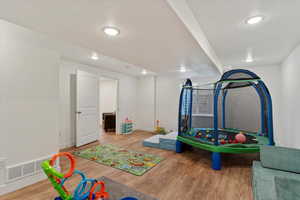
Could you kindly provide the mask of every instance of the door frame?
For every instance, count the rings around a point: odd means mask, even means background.
[[[119,78],[112,76],[104,74],[101,74],[100,72],[99,79],[99,85],[101,84],[100,78],[102,77],[114,80],[115,82],[116,80],[116,87],[117,85],[116,92],[116,114],[115,112],[116,116],[116,134],[120,134],[120,126],[119,121],[120,123],[119,118],[119,101],[120,103],[119,98]],[[101,90],[99,86],[99,101],[98,100],[99,105],[99,109],[101,109],[100,106],[100,96]],[[102,114],[100,117],[100,120],[102,120]],[[103,124],[102,125],[103,127]]]

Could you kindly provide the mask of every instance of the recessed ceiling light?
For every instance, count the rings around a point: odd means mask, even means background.
[[[147,72],[144,68],[141,73],[144,75],[148,74],[147,73]]]
[[[93,53],[91,57],[91,59],[96,60],[100,59],[99,58],[98,54],[97,53]]]
[[[182,66],[180,68],[180,72],[184,73],[185,71],[186,73],[186,68]]]
[[[246,20],[247,25],[248,24],[251,25],[256,24],[261,22],[264,18],[263,16],[254,16],[249,18]]]
[[[114,27],[104,27],[103,32],[104,30],[104,33],[110,36],[116,36],[120,34],[120,30]]]

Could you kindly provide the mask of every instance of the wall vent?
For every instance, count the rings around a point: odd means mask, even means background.
[[[10,182],[24,177],[33,175],[39,173],[41,173],[42,169],[41,166],[42,162],[43,162],[52,158],[48,157],[40,159],[31,161],[30,162],[22,163],[18,165],[10,166],[6,168],[6,174],[7,179],[6,180]],[[56,162],[56,164],[54,167],[59,171],[60,171],[59,162]],[[1,172],[1,165],[0,167],[0,172]],[[2,174],[4,171],[2,170],[3,171]],[[1,182],[1,178],[0,180]]]
[[[14,166],[16,167],[12,167],[8,168],[8,179],[9,181],[12,180],[19,178],[23,177],[22,176],[22,166]]]
[[[35,162],[30,162],[32,163],[27,163],[23,165],[23,171],[22,175],[24,176],[32,174],[35,172]]]

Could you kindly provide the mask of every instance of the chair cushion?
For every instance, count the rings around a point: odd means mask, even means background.
[[[277,198],[275,179],[275,177],[282,177],[288,179],[294,179],[300,182],[300,174],[299,174],[267,168],[264,168],[261,164],[261,162],[255,161],[253,162],[252,171],[252,182],[254,198],[256,200],[282,200]]]
[[[287,200],[300,199],[300,180],[285,177],[275,176],[275,184],[277,200]]]
[[[300,150],[298,149],[287,148],[283,147],[271,146],[262,146],[260,150],[260,158],[263,166],[269,168],[292,172],[296,173],[300,173]]]

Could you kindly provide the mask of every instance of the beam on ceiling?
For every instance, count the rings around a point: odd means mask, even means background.
[[[224,72],[223,66],[221,62],[217,56],[215,52],[211,46],[206,36],[194,15],[194,14],[188,5],[186,1],[187,0],[167,0],[167,1],[171,7],[175,12],[180,19],[184,24],[195,39],[198,43],[202,49],[209,58],[215,65],[215,66],[221,74]]]

